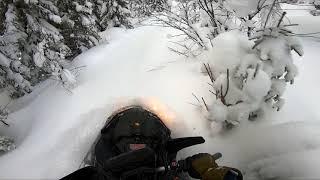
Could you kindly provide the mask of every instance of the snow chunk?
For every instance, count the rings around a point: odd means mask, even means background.
[[[247,37],[246,37],[238,31],[231,31],[219,35],[212,41],[213,47],[208,54],[209,58],[208,60],[210,64],[214,66],[215,73],[225,73],[227,69],[233,70],[234,69],[239,65],[241,58],[242,57],[248,53],[253,45],[253,43],[247,40]]]
[[[5,67],[9,67],[10,65],[10,60],[1,53],[0,54],[0,65]]]
[[[61,17],[53,14],[50,14],[49,17],[49,19],[58,24],[60,24],[62,21]]]
[[[46,58],[44,54],[44,48],[45,42],[43,41],[41,42],[37,45],[37,50],[34,54],[33,56],[33,60],[36,66],[41,67],[42,67],[44,63],[46,60]]]
[[[72,72],[66,69],[62,69],[62,71],[60,75],[61,81],[62,79],[63,84],[69,88],[74,88],[76,84],[77,80],[76,82],[76,77],[71,73]]]
[[[258,70],[256,73],[254,69],[249,69],[248,71],[248,75],[246,83],[244,83],[244,87],[243,88],[244,92],[251,97],[252,97],[259,100],[263,99],[263,97],[267,95],[267,94],[270,90],[271,86],[271,80],[269,76],[263,71],[262,70]]]
[[[81,20],[83,26],[88,26],[92,24],[92,23],[89,18],[88,18],[85,16],[80,17],[82,18],[82,22]]]
[[[76,7],[76,11],[79,12],[81,12],[83,10],[83,6],[82,6],[78,3],[77,2],[73,2],[73,3]]]

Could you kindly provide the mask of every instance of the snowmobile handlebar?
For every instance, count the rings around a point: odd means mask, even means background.
[[[167,170],[171,170],[182,171],[187,172],[189,169],[190,168],[186,159],[182,159],[184,160],[180,160],[177,162],[172,162],[167,168],[164,166],[156,168],[155,172],[163,172]],[[222,155],[221,153],[216,153],[212,155],[212,157],[214,161],[219,159],[223,156]]]
[[[190,164],[187,159],[189,158],[187,158],[185,159],[171,162],[167,167],[165,166],[154,168],[142,167],[127,171],[121,175],[123,179],[125,179],[133,175],[144,173],[162,173],[167,171],[180,172],[187,172],[191,169]],[[220,153],[216,153],[212,155],[212,157],[215,161],[216,160],[222,157],[222,154]]]

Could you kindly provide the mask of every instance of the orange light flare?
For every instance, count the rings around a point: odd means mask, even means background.
[[[174,119],[176,118],[176,114],[171,110],[167,106],[157,99],[155,98],[146,98],[141,100],[142,105],[148,110],[155,114],[161,119],[164,124],[170,128],[173,127]]]
[[[171,110],[166,105],[156,98],[143,98],[133,99],[122,97],[123,98],[118,98],[114,104],[113,108],[113,112],[117,112],[132,106],[136,105],[141,106],[147,110],[148,110],[158,116],[162,121],[168,128],[173,128],[174,126],[174,121],[176,118],[176,114]]]

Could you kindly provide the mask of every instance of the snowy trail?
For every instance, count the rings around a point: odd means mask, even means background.
[[[118,104],[133,98],[149,97],[158,99],[172,107],[179,107],[173,110],[182,116],[176,119],[183,119],[183,112],[192,110],[192,106],[187,103],[192,97],[191,92],[197,91],[203,82],[192,72],[195,65],[191,64],[178,72],[176,68],[181,68],[180,57],[167,50],[166,30],[152,27],[143,27],[132,31],[109,45],[102,45],[93,49],[82,55],[76,61],[77,65],[87,65],[79,78],[79,85],[71,94],[53,82],[46,83],[49,88],[44,88],[40,95],[25,108],[13,113],[10,118],[12,119],[10,132],[19,132],[19,134],[10,133],[15,137],[24,137],[18,140],[18,149],[1,157],[0,168],[2,172],[0,178],[27,178],[31,179],[52,178],[59,178],[77,169],[81,161],[108,115],[116,108],[113,104]],[[166,66],[159,70],[149,71],[159,66]],[[188,119],[196,116],[188,114]],[[177,61],[177,63],[167,63],[171,61]]]
[[[320,177],[320,172],[313,170],[320,165],[320,158],[315,158],[320,152],[320,115],[317,106],[319,100],[319,84],[315,85],[314,77],[319,73],[317,69],[319,62],[316,57],[320,46],[313,41],[304,41],[306,56],[300,61],[296,61],[300,67],[300,73],[294,86],[289,88],[286,95],[288,100],[283,110],[271,116],[267,121],[242,124],[230,133],[212,136],[208,131],[206,122],[194,106],[187,103],[195,101],[192,93],[205,97],[209,96],[207,78],[199,73],[201,62],[188,60],[169,51],[167,34],[175,32],[169,29],[156,27],[141,27],[127,33],[107,44],[96,47],[81,55],[75,61],[76,66],[87,65],[81,73],[77,87],[73,89],[71,94],[55,82],[48,81],[38,88],[40,92],[26,107],[18,110],[11,115],[11,127],[0,131],[17,138],[18,145],[17,149],[0,157],[0,179],[18,179],[22,178],[33,179],[57,179],[77,169],[80,163],[107,117],[114,110],[122,104],[133,98],[149,98],[156,99],[165,104],[175,113],[174,121],[170,126],[176,136],[183,136],[202,135],[208,140],[206,144],[183,151],[180,156],[188,155],[197,152],[222,152],[224,156],[220,164],[238,167],[244,171],[247,179],[288,179],[288,177]]]

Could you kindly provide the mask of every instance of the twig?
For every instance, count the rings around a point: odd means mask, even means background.
[[[81,66],[80,66],[72,68],[69,70],[72,71],[78,69],[85,68],[87,66],[85,65]]]
[[[279,21],[277,25],[278,28],[281,24],[281,21],[282,23],[284,16],[285,18],[286,13],[287,12],[283,12]]]
[[[188,104],[198,107],[201,107],[201,105],[199,105],[192,103],[188,102]]]
[[[292,34],[294,33],[290,30],[282,28],[280,28],[280,31],[285,31],[283,32]]]
[[[299,34],[295,33],[294,35],[307,35],[320,34],[320,32],[314,32],[310,33],[305,33]]]
[[[209,92],[215,95],[216,97],[217,95],[217,93],[212,92],[214,91],[209,90]]]
[[[204,62],[203,64],[206,70],[207,74],[208,74],[211,81],[213,84],[215,81],[215,80],[213,76],[213,73],[209,63],[206,65]]]
[[[200,105],[200,101],[197,96],[193,93],[192,94],[198,102]]]
[[[274,0],[270,8],[270,10],[267,16],[264,26],[265,29],[266,27],[267,23],[269,19],[272,12],[273,8],[274,7],[277,0]]]
[[[229,69],[227,69],[227,87],[226,91],[224,95],[224,99],[227,95],[229,90]]]
[[[299,26],[299,24],[286,24],[288,25],[279,26],[282,27],[286,27],[295,26]]]
[[[260,67],[260,64],[257,64],[254,74],[252,78],[253,79],[255,79],[257,74]]]
[[[214,85],[210,83],[206,83],[212,87],[214,87]]]
[[[12,101],[11,99],[1,110],[1,111],[5,110]]]
[[[180,55],[184,55],[182,56],[188,57],[187,53],[181,52],[177,50],[170,47],[168,47],[169,50]]]
[[[254,49],[263,42],[263,39],[258,39],[260,40],[255,41],[255,43],[253,47],[251,48]]]
[[[5,125],[9,127],[10,125],[3,120],[0,120],[0,122],[1,122]]]
[[[234,104],[236,105],[244,102],[241,100],[238,101]]]
[[[297,50],[294,48],[291,49],[293,50],[301,57],[304,55],[302,54]]]
[[[202,96],[202,100],[205,106],[207,111],[209,111],[209,109],[203,97]]]

